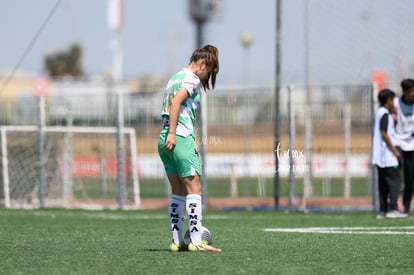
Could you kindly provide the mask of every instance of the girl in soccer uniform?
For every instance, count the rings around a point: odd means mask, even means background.
[[[218,48],[208,45],[194,51],[190,59],[189,65],[173,75],[167,84],[164,95],[161,114],[163,121],[163,127],[160,133],[158,144],[158,150],[171,186],[172,193],[168,210],[171,228],[172,240],[170,251],[181,251],[185,250],[196,251],[208,251],[217,252],[222,250],[213,247],[202,240],[202,196],[200,179],[201,169],[195,138],[195,129],[196,113],[200,103],[200,89],[209,90],[211,81],[212,90],[215,86],[216,76],[219,71]],[[184,206],[187,214],[191,243],[186,245],[183,238]]]

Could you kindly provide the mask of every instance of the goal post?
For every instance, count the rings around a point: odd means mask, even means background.
[[[0,126],[1,150],[0,205],[7,208],[14,207],[38,207],[40,202],[38,196],[40,184],[37,176],[41,169],[45,169],[46,181],[44,193],[46,207],[85,208],[116,208],[117,200],[116,176],[117,178],[116,143],[117,127],[109,127],[45,126],[43,130],[45,134],[45,142],[43,150],[39,150],[37,141],[39,128],[35,126]],[[140,208],[140,188],[138,176],[138,165],[135,128],[122,128],[122,135],[124,143],[123,161],[124,165],[122,173],[125,179],[123,183],[123,193],[120,197],[125,201],[124,208]],[[44,151],[44,165],[38,165],[40,151]]]
[[[6,132],[6,128],[2,126],[1,131],[1,140],[2,164],[2,168],[3,188],[3,196],[4,204],[5,208],[10,208],[10,198],[9,183],[8,168],[7,147]]]

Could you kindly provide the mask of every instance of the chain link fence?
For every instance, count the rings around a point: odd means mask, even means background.
[[[221,205],[229,207],[243,197],[245,205],[249,205],[249,198],[255,200],[254,205],[272,205],[274,193],[273,178],[278,172],[282,181],[280,193],[282,204],[287,204],[287,198],[297,208],[325,202],[337,198],[364,198],[369,200],[373,190],[370,179],[371,126],[373,107],[373,91],[371,85],[350,85],[346,86],[309,86],[312,95],[310,113],[306,113],[306,86],[283,87],[280,98],[281,142],[277,147],[280,160],[279,172],[275,169],[274,120],[274,87],[230,88],[221,88],[207,94],[207,116],[208,128],[205,140],[197,140],[207,144],[206,170],[208,181],[208,197],[230,201]],[[116,122],[116,108],[115,99],[107,89],[107,84],[100,82],[54,82],[46,99],[45,114],[47,127],[60,129],[61,133],[48,136],[46,144],[47,158],[46,194],[51,194],[51,199],[62,198],[69,197],[64,191],[69,185],[71,202],[62,200],[62,207],[90,204],[106,206],[111,205],[116,201],[115,163],[116,145],[115,135],[107,133],[102,129],[113,128]],[[134,202],[135,195],[139,194],[139,201],[164,200],[169,196],[170,191],[157,151],[157,138],[162,125],[159,114],[162,93],[161,89],[153,92],[124,94],[124,126],[134,131],[136,148],[132,148],[128,138],[124,141],[127,160],[135,153],[137,157],[136,170],[125,169],[125,179],[124,198]],[[7,155],[2,150],[2,156],[8,158],[11,200],[21,198],[17,205],[36,204],[38,177],[38,136],[36,130],[27,135],[17,131],[8,133],[5,147]],[[4,106],[0,124],[5,128],[29,125],[37,129],[39,113],[38,98],[27,93],[24,97],[0,99],[0,105]],[[307,117],[311,117],[312,129],[311,157],[306,155],[305,123]],[[90,133],[69,135],[74,127],[81,129],[101,129]],[[311,175],[310,192],[306,192],[304,177]],[[0,195],[4,197],[5,173],[3,168]],[[139,180],[134,183],[132,174],[134,170]],[[109,167],[102,167],[102,161],[110,162]],[[24,168],[15,168],[14,163],[19,163]],[[70,141],[70,147],[64,147]]]
[[[280,98],[281,132],[280,145],[274,146],[274,89],[271,85],[249,86],[246,78],[258,71],[263,78],[270,68],[259,68],[246,54],[245,67],[239,81],[245,86],[223,87],[207,94],[207,134],[203,141],[207,146],[206,170],[208,181],[208,198],[227,200],[213,202],[215,207],[231,207],[239,204],[261,206],[272,206],[274,198],[274,177],[276,172],[281,176],[280,193],[280,205],[291,205],[296,208],[325,207],[375,207],[375,187],[370,164],[372,116],[375,109],[376,93],[370,84],[375,73],[384,76],[380,85],[390,87],[399,93],[398,81],[413,74],[414,63],[408,49],[414,42],[414,34],[411,30],[411,12],[414,2],[407,0],[395,1],[319,0],[311,1],[294,0],[283,2],[282,43],[282,75],[283,85]],[[45,194],[63,198],[65,186],[70,186],[76,206],[87,201],[105,207],[116,201],[116,180],[112,170],[104,166],[116,157],[116,136],[112,134],[79,134],[71,140],[71,167],[66,167],[68,151],[64,149],[68,134],[62,133],[46,136],[44,152],[48,152]],[[145,91],[123,93],[124,126],[135,133],[135,149],[125,137],[125,155],[137,156],[136,172],[126,169],[123,196],[135,205],[137,193],[143,205],[147,201],[165,201],[170,191],[157,151],[157,139],[162,124],[159,115],[163,87]],[[46,127],[61,127],[116,128],[116,97],[110,83],[102,80],[85,81],[57,81],[50,84],[45,96],[45,109]],[[0,202],[4,207],[6,192],[21,205],[39,206],[36,200],[38,181],[38,134],[34,132],[29,134],[12,133],[3,128],[8,141],[2,138],[1,155]],[[32,79],[14,78],[5,88],[0,98],[0,125],[9,127],[22,126],[39,127],[38,97],[32,95]],[[267,51],[271,60],[274,46],[259,35],[249,49],[252,58],[257,50]],[[214,37],[214,33],[219,27],[220,22],[211,26],[209,36]],[[275,165],[275,148],[281,161],[277,172]],[[77,173],[76,167],[83,167],[90,174]],[[270,25],[261,28],[272,30],[274,20],[268,20]],[[125,81],[120,88],[125,91],[130,90]],[[135,173],[140,182],[132,180]],[[9,171],[4,170],[8,159]],[[15,168],[15,164],[21,164],[23,168]]]

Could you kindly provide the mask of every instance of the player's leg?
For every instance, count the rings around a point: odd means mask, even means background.
[[[390,208],[388,213],[386,215],[387,218],[405,218],[409,216],[405,213],[402,213],[398,211],[398,198],[400,182],[400,172],[398,168],[399,167],[386,167],[388,168],[384,168],[384,171],[383,178],[386,183],[388,189],[389,197],[389,204]]]
[[[413,193],[414,175],[414,151],[402,151],[403,155],[403,167],[404,183],[403,200],[404,212],[408,214],[410,211],[411,202]]]
[[[159,140],[158,145],[158,149],[160,157],[162,161],[171,186],[172,192],[168,209],[168,213],[170,222],[170,226],[172,241],[170,245],[170,250],[176,252],[174,251],[179,251],[186,250],[184,247],[183,235],[183,231],[184,219],[183,211],[185,204],[186,195],[184,186],[183,186],[176,170],[173,155],[173,153],[166,150],[164,146],[165,143],[166,133],[162,133]]]
[[[185,189],[186,197],[186,208],[190,237],[192,241],[197,242],[201,241],[202,211],[202,199],[201,194],[202,194],[200,178],[201,171],[201,167],[199,158],[194,138],[191,136],[185,137],[177,136],[176,148],[174,150],[174,159],[181,182],[181,186]]]
[[[379,209],[380,215],[385,216],[386,213],[388,209],[387,196],[387,184],[385,180],[385,175],[384,168],[377,167],[378,175],[378,191],[379,205]]]
[[[186,209],[188,217],[189,229],[190,237],[191,241],[188,246],[188,250],[194,252],[199,251],[216,252],[220,252],[221,250],[210,245],[204,240],[202,240],[202,207],[201,186],[200,177],[197,173],[193,176],[182,178],[182,180],[187,189],[188,194],[186,200]]]
[[[183,244],[184,242],[183,238],[184,222],[184,215],[183,211],[185,206],[186,200],[186,192],[184,187],[182,184],[180,179],[177,174],[172,174],[168,176],[171,187],[172,193],[168,209],[168,213],[169,215],[171,228],[172,240],[171,250],[175,250],[179,251],[184,250]]]
[[[188,247],[189,250],[194,251],[211,251],[218,252],[220,249],[215,248],[202,241],[202,191],[200,179],[201,171],[201,166],[194,138],[192,136],[184,137],[177,136],[177,141],[174,153],[177,170],[187,194],[186,199],[186,208],[191,242]]]
[[[391,211],[398,211],[398,197],[400,189],[400,181],[401,183],[400,172],[398,168],[399,167],[389,167],[391,168],[387,168],[387,174],[386,181],[387,179],[387,184],[389,187],[389,199],[390,199],[389,203],[389,207]]]
[[[186,210],[188,219],[188,223],[190,236],[192,242],[197,242],[201,241],[202,214],[202,205],[201,188],[201,184],[199,175],[196,172],[195,175],[183,178],[181,180],[183,183],[183,185],[186,189],[187,194],[186,199]]]

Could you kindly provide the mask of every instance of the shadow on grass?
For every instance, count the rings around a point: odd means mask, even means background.
[[[166,252],[170,252],[170,250],[168,249],[162,248],[164,249],[156,248],[146,248],[144,249],[143,250],[143,251],[148,252],[164,252],[162,251]]]

